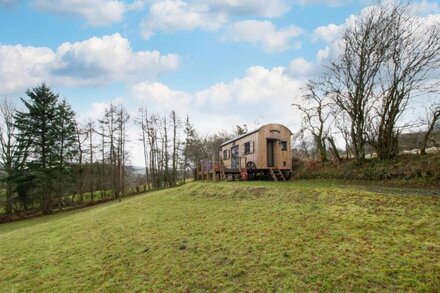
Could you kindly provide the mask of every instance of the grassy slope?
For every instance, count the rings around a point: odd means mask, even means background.
[[[325,163],[313,162],[300,163],[295,173],[295,178],[302,178],[307,179],[318,178],[352,180],[362,180],[376,182],[381,179],[387,183],[399,185],[412,185],[419,186],[428,185],[440,187],[440,153],[435,154],[428,154],[424,156],[416,155],[399,155],[398,159],[388,160],[370,159],[360,163],[350,160],[339,163],[329,161]]]
[[[365,290],[418,290],[434,292],[440,290],[440,198],[431,196],[385,194],[369,192],[354,186],[346,186],[324,181],[301,181],[293,183],[193,183],[179,188],[157,192],[127,200],[120,204],[110,203],[80,211],[8,224],[0,225],[0,288],[4,291],[82,291],[101,290],[118,292],[122,290],[141,291],[150,289],[157,290],[183,291],[189,288],[193,291],[217,290],[221,291],[250,290],[254,291],[287,290],[306,291]]]

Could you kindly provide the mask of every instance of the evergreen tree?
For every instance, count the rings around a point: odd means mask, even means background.
[[[53,179],[56,179],[56,196],[62,196],[74,190],[74,185],[76,177],[73,173],[73,168],[72,170],[71,165],[78,152],[78,143],[76,133],[76,127],[75,114],[70,105],[64,100],[56,107],[56,117],[54,125],[56,133],[55,132],[54,146],[56,165],[56,172],[52,172]]]
[[[18,133],[17,138],[18,142],[24,145],[28,145],[29,159],[27,163],[27,178],[32,178],[32,185],[36,187],[33,196],[39,196],[41,209],[46,213],[51,213],[54,205],[53,196],[55,192],[59,192],[58,184],[61,173],[66,170],[67,164],[71,159],[75,151],[75,129],[74,114],[69,105],[65,101],[58,103],[58,95],[53,93],[44,83],[42,85],[26,91],[29,100],[22,99],[26,110],[17,112],[15,117]]]
[[[75,114],[70,105],[64,100],[57,106],[56,112],[56,121],[55,125],[56,129],[55,146],[55,150],[57,154],[58,167],[61,169],[65,169],[66,166],[71,162],[78,152],[77,144],[76,129]]]

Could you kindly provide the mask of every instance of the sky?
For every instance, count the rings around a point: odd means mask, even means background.
[[[266,123],[283,123],[294,131],[300,127],[300,117],[290,105],[298,98],[303,82],[322,71],[322,64],[331,57],[343,27],[356,15],[372,3],[366,0],[107,0],[0,0],[0,97],[18,99],[25,96],[25,91],[44,82],[54,91],[69,102],[82,120],[99,118],[108,103],[124,103],[134,118],[139,108],[145,106],[151,111],[163,115],[174,109],[183,120],[187,114],[198,131],[203,134],[211,134],[221,130],[232,131],[235,125],[246,125],[251,129]],[[440,17],[440,1],[422,0],[413,3],[416,13],[427,19]],[[140,156],[137,147],[133,145],[135,162]],[[130,132],[135,136],[136,130],[133,124]]]

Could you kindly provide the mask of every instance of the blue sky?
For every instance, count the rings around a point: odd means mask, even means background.
[[[304,81],[321,71],[321,64],[331,57],[342,29],[349,20],[372,2],[365,0],[169,0],[0,0],[0,97],[22,98],[26,89],[45,81],[49,86],[72,104],[81,119],[98,118],[104,107],[111,102],[123,102],[135,117],[137,107],[145,105],[153,111],[163,114],[173,109],[182,117],[189,114],[195,125],[203,133],[233,129],[234,125],[246,124],[252,127],[268,122],[280,122],[295,130],[300,126],[299,117],[289,105],[298,97],[300,88]],[[425,16],[440,15],[439,1],[422,0],[413,2],[418,14]]]

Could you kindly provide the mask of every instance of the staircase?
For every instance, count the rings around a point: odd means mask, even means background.
[[[286,180],[280,169],[274,168],[270,168],[270,174],[274,182],[282,181],[286,181]]]

